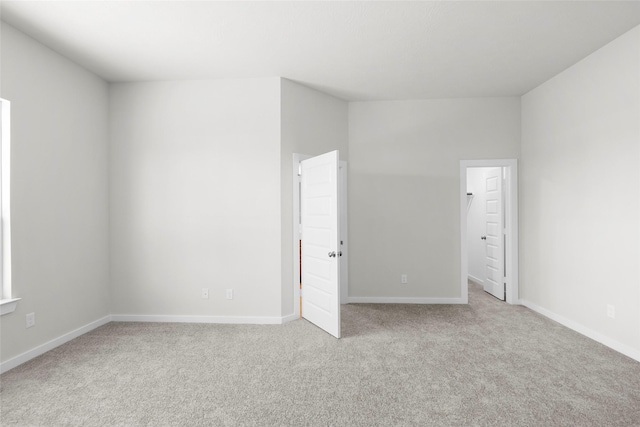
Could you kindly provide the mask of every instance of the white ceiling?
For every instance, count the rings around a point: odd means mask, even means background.
[[[326,1],[241,2],[235,1],[3,1],[0,6],[3,20],[111,82],[214,78],[285,77],[349,100],[444,98],[522,95],[640,23],[640,1],[422,1],[356,2]]]

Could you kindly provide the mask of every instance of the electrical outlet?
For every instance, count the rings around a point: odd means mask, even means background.
[[[233,289],[227,289],[226,292],[226,299],[230,300],[233,299]]]
[[[407,284],[408,282],[408,276],[406,274],[402,274],[401,277],[401,283],[403,284]]]
[[[202,288],[201,293],[202,300],[203,299],[208,299],[209,297],[209,289],[207,288]]]
[[[613,319],[614,317],[615,319],[615,308],[614,306],[609,304],[608,306],[607,304],[607,316]]]
[[[27,314],[26,315],[26,328],[30,328],[34,326],[35,326],[35,313],[29,313]]]

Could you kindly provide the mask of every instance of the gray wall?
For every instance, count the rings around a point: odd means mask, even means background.
[[[108,183],[107,165],[108,111],[108,86],[106,82],[2,22],[1,45],[1,96],[11,101],[12,127],[12,193],[11,197],[12,223],[13,296],[21,298],[16,311],[1,318],[1,360],[5,361],[99,319],[109,314],[108,262]],[[34,328],[25,329],[25,314],[35,312],[36,324]]]
[[[350,163],[349,194],[350,280],[349,297],[460,298],[459,160],[463,159],[518,158],[520,137],[520,99],[514,98],[460,99],[411,101],[356,102],[349,104],[349,159]],[[408,274],[408,284],[400,284],[400,275]]]
[[[638,268],[640,257],[640,26],[629,32],[522,97],[522,121],[520,294],[523,299],[595,332],[632,348],[640,355],[640,281]],[[607,317],[607,305],[615,306],[615,320]]]
[[[111,150],[110,154],[111,270],[112,310],[113,314],[281,317],[280,238],[280,78],[263,79],[183,81],[150,83],[113,84],[111,90]],[[226,300],[225,289],[234,289],[234,300]],[[201,288],[209,288],[209,299],[201,299]]]

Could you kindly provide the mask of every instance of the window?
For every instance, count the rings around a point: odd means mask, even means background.
[[[19,298],[13,298],[11,286],[11,247],[10,224],[10,111],[10,102],[0,98],[0,215],[0,279],[1,283],[0,314],[3,315],[14,311]]]

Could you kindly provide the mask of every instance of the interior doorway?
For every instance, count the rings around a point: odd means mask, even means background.
[[[506,297],[505,238],[504,228],[505,210],[505,172],[504,168],[475,167],[467,169],[467,206],[468,280],[483,287],[486,292],[503,301]]]
[[[305,191],[315,191],[304,185],[304,181],[301,176],[305,166],[326,155],[313,157],[309,155],[299,154],[293,154],[293,248],[294,262],[293,281],[294,285],[293,294],[294,313],[316,323],[308,317],[315,308],[308,305],[311,298],[317,296],[311,293],[316,291],[309,282],[305,293],[304,277],[308,280],[314,280],[323,274],[309,276],[310,268],[317,268],[319,264],[330,261],[323,258],[324,252],[315,260],[309,250],[315,250],[322,244],[320,241],[313,243],[309,240],[318,236],[315,232],[310,233],[308,240],[303,241],[304,219],[306,214],[303,210]],[[347,219],[347,162],[338,160],[337,174],[338,182],[337,194],[338,216],[338,231],[335,255],[333,260],[337,261],[338,273],[338,304],[345,304],[348,296],[348,243],[347,236],[348,232]],[[313,188],[317,188],[317,180],[314,178]],[[310,219],[315,222],[318,217],[314,215]],[[306,268],[305,270],[305,259],[307,259]],[[330,256],[333,251],[328,251]]]
[[[498,160],[466,160],[460,162],[460,188],[461,194],[460,207],[461,245],[461,294],[465,303],[468,303],[468,280],[481,284],[486,292],[511,304],[519,304],[518,283],[518,230],[517,159],[500,159]]]

